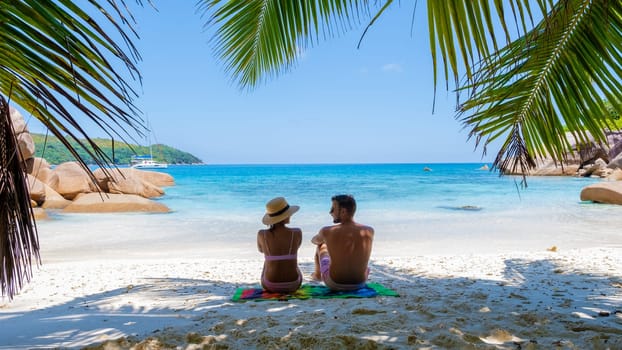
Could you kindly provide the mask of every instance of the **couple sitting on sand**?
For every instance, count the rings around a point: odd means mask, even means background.
[[[368,274],[368,262],[370,257],[374,232],[373,228],[354,222],[353,218],[356,208],[356,203],[352,195],[338,195],[333,197],[330,212],[335,225],[324,227],[312,238],[311,242],[317,245],[315,256],[315,270],[312,276],[314,280],[321,280],[332,290],[341,291],[356,290],[364,287]],[[261,279],[261,283],[264,289],[274,292],[293,292],[300,287],[303,278],[297,262],[297,253],[302,241],[302,231],[298,228],[291,228],[286,226],[290,221],[290,217],[299,210],[299,206],[290,206],[282,196],[273,199],[266,204],[266,213],[262,221],[270,228],[258,231],[257,242],[259,251],[265,255],[265,260]]]

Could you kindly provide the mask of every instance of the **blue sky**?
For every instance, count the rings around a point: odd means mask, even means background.
[[[356,47],[364,26],[339,38],[322,41],[304,51],[296,66],[284,74],[250,91],[241,90],[224,71],[224,65],[215,58],[209,34],[203,30],[204,20],[195,11],[195,1],[155,1],[158,12],[148,6],[134,9],[140,39],[136,43],[144,59],[138,64],[144,79],[137,104],[148,118],[152,128],[154,142],[163,143],[191,153],[210,164],[270,163],[375,163],[490,162],[499,147],[489,147],[488,155],[483,159],[481,147],[476,150],[473,140],[467,142],[468,133],[454,117],[455,94],[446,91],[444,79],[440,82],[433,114],[433,80],[425,9],[420,1],[414,31],[411,36],[412,5],[394,6],[378,20],[365,37],[360,49]],[[95,129],[89,129],[93,136],[104,136]],[[31,130],[41,132],[32,121]]]

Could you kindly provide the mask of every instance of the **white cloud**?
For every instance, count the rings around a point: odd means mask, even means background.
[[[388,63],[381,67],[382,71],[389,72],[402,72],[403,70],[401,65],[396,63]]]

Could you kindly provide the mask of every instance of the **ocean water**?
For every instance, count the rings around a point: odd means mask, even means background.
[[[596,246],[619,245],[622,240],[622,206],[596,204],[579,201],[580,189],[600,179],[565,177],[529,177],[527,188],[520,188],[520,177],[500,176],[494,172],[479,169],[483,164],[372,164],[330,165],[221,165],[175,166],[160,170],[174,176],[177,185],[165,189],[166,194],[158,199],[173,211],[167,214],[71,214],[51,213],[51,219],[38,224],[43,260],[66,259],[70,257],[187,257],[248,258],[259,257],[255,242],[257,230],[264,227],[261,222],[266,202],[276,196],[285,196],[290,203],[302,207],[293,217],[290,225],[302,228],[305,242],[299,254],[313,256],[313,247],[308,241],[322,226],[331,224],[329,211],[331,195],[345,193],[354,195],[358,205],[356,220],[374,227],[376,232],[374,256],[406,256],[426,254],[464,254],[501,251],[544,249],[555,246],[561,249]]]

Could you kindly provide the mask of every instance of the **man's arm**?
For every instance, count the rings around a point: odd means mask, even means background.
[[[324,232],[324,228],[322,228],[317,235],[314,236],[311,240],[312,243],[318,245],[325,243]]]

